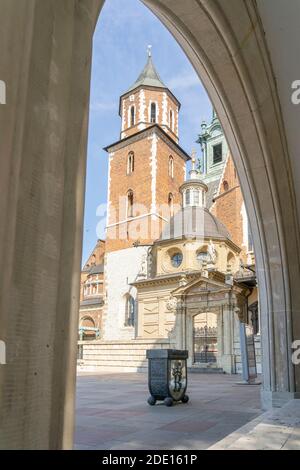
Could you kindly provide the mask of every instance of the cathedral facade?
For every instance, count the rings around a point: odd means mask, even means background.
[[[179,145],[178,119],[181,103],[163,83],[154,66],[149,50],[147,62],[137,81],[120,98],[121,131],[119,140],[105,148],[109,158],[108,179],[108,202],[105,249],[101,253],[101,261],[84,267],[82,283],[84,293],[93,280],[92,273],[101,281],[102,289],[94,292],[101,306],[101,320],[97,325],[83,327],[82,316],[87,299],[82,297],[80,310],[81,340],[80,366],[86,369],[96,369],[121,371],[143,370],[146,366],[145,350],[152,348],[170,348],[189,349],[188,366],[197,369],[214,369],[221,372],[234,373],[241,371],[239,340],[239,322],[249,323],[249,298],[257,300],[255,269],[248,269],[249,247],[244,244],[243,200],[237,177],[218,118],[214,113],[211,125],[202,124],[199,140],[202,150],[202,160],[196,169],[195,153],[190,157]],[[192,168],[186,178],[186,164],[192,159]],[[86,341],[94,331],[93,341]]]

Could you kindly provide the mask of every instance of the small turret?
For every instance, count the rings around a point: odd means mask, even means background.
[[[201,179],[201,173],[195,168],[196,158],[196,154],[195,150],[192,150],[192,156],[191,154],[192,164],[192,168],[189,173],[189,180],[185,181],[180,187],[180,191],[182,195],[182,204],[183,208],[190,206],[202,207],[206,208],[206,195],[208,188],[205,183]]]

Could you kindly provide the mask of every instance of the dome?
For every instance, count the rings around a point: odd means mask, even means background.
[[[226,239],[231,240],[231,236],[225,226],[212,214],[205,207],[187,206],[179,211],[171,218],[169,223],[165,227],[160,236],[159,241],[186,238],[209,238]]]

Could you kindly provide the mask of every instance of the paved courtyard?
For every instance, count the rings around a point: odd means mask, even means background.
[[[145,449],[149,450],[170,449],[206,449],[229,434],[260,415],[260,387],[235,384],[241,377],[218,374],[199,374],[193,373],[189,375],[188,393],[191,401],[187,404],[178,404],[169,408],[160,403],[150,408],[146,401],[149,395],[147,384],[147,376],[143,374],[99,374],[95,375],[80,373],[77,379],[77,405],[76,420],[75,449]]]

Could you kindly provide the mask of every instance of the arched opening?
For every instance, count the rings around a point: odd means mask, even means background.
[[[173,110],[170,110],[169,117],[169,125],[170,129],[174,132],[174,123]]]
[[[132,190],[128,190],[127,195],[127,217],[132,218],[134,214],[133,215],[134,201],[134,194]]]
[[[174,159],[170,154],[169,158],[169,162],[168,169],[169,175],[172,179],[174,176]]]
[[[135,124],[135,107],[133,106],[131,106],[130,111],[130,126],[134,126]]]
[[[129,293],[126,297],[125,309],[125,313],[124,326],[127,327],[134,327],[135,323],[135,300]]]
[[[224,180],[223,185],[223,189],[224,191],[228,191],[229,189],[229,184],[227,180]]]
[[[229,253],[227,257],[227,271],[229,274],[233,274],[234,273],[235,261],[235,255],[234,257],[233,253]]]
[[[213,313],[209,312],[205,312],[195,315],[193,318],[193,351],[194,355],[193,360],[194,364],[213,364],[217,362],[218,349],[217,326],[217,315]]]
[[[191,205],[191,190],[189,189],[188,188],[185,192],[185,205],[187,206]]]
[[[156,123],[157,119],[157,114],[156,103],[152,102],[150,108],[150,122],[152,123]]]
[[[129,175],[133,173],[134,169],[134,152],[130,152],[128,155],[127,160],[127,175]]]
[[[196,252],[196,256],[197,262],[201,267],[203,264],[207,264],[212,261],[212,259],[207,247],[206,245],[202,247],[201,248],[201,249]]]
[[[168,198],[169,215],[171,217],[173,217],[174,213],[174,198],[172,193],[169,193]]]

